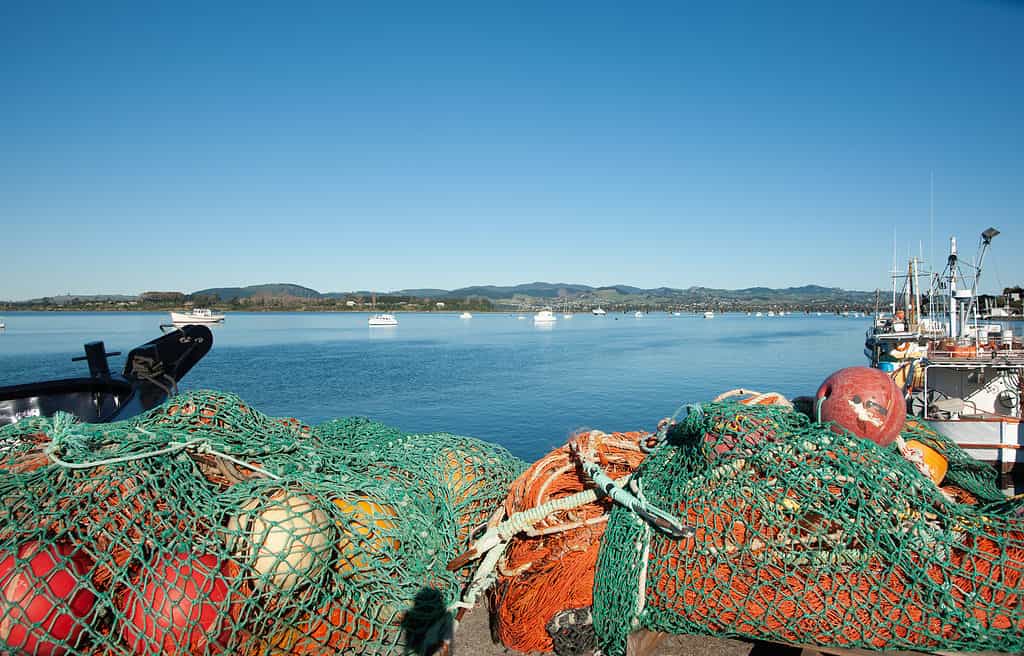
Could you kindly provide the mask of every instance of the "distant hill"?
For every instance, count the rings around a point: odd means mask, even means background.
[[[535,282],[511,286],[471,286],[448,291],[435,289],[429,290],[402,290],[392,293],[401,295],[457,298],[480,297],[495,300],[507,299],[519,296],[538,298],[554,298],[575,296],[582,292],[591,291],[595,288],[585,285],[560,283]]]
[[[415,305],[424,301],[479,302],[508,307],[540,307],[554,305],[583,309],[596,305],[612,308],[649,307],[700,309],[745,310],[777,308],[831,310],[845,308],[867,308],[874,304],[875,293],[811,285],[783,288],[753,287],[733,290],[695,286],[684,288],[661,287],[646,289],[628,285],[610,285],[598,287],[571,283],[532,282],[513,286],[478,285],[451,290],[420,288],[375,293],[378,302],[390,297],[392,303]],[[355,298],[367,302],[375,294],[369,291],[321,293],[314,289],[290,283],[276,283],[237,287],[220,287],[203,289],[190,294],[188,300],[213,304],[238,302],[243,305],[290,307],[313,301],[325,308],[340,304],[342,300]],[[43,305],[72,306],[93,301],[170,301],[175,292],[148,292],[139,297],[112,295],[77,296],[69,295],[36,300]]]
[[[277,283],[239,287],[212,288],[196,291],[191,294],[192,298],[201,297],[213,297],[222,302],[229,302],[236,299],[259,297],[275,298],[282,297],[305,298],[321,298],[321,294],[316,290],[298,285],[285,283]]]
[[[83,295],[68,294],[34,299],[30,299],[23,302],[30,303],[37,303],[46,301],[53,305],[61,306],[78,304],[84,302],[98,301],[105,302],[121,302],[134,301],[140,298],[136,295],[123,295],[111,294]]]

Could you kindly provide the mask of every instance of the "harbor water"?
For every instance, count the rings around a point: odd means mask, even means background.
[[[553,325],[535,326],[530,315],[476,314],[469,320],[449,313],[399,314],[397,327],[369,327],[364,313],[233,313],[214,332],[213,350],[184,378],[181,389],[211,388],[235,393],[265,413],[316,423],[342,416],[365,415],[409,432],[447,432],[473,436],[502,444],[523,459],[534,460],[582,427],[608,431],[649,429],[687,403],[709,399],[726,390],[739,387],[795,395],[813,395],[821,381],[836,368],[867,364],[862,352],[867,319],[795,314],[772,318],[723,313],[706,320],[701,315],[625,314],[559,316]],[[11,313],[6,316],[7,330],[0,334],[0,386],[88,374],[84,362],[71,362],[87,341],[104,340],[107,350],[124,352],[159,335],[159,325],[168,321],[167,313]],[[124,355],[111,359],[111,370],[123,368]]]

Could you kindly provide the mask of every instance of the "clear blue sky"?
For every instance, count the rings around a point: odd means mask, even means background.
[[[973,254],[979,231],[993,224],[1001,229],[986,272],[987,289],[1024,282],[1024,3],[985,1],[661,3],[626,2],[306,3],[63,3],[0,2],[0,298],[14,299],[61,293],[130,293],[289,281],[327,291],[520,283],[537,280],[609,284],[734,287],[821,284],[856,289],[885,288],[893,249],[930,252],[929,173],[935,177],[935,253],[942,254],[951,233]]]

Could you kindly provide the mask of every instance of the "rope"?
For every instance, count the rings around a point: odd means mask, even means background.
[[[52,463],[70,470],[83,470],[109,466],[174,454],[186,450],[193,450],[197,453],[206,454],[223,459],[272,479],[280,481],[280,477],[260,467],[213,449],[206,438],[197,438],[182,442],[169,441],[166,448],[104,459],[78,463],[65,461],[56,455],[67,440],[84,437],[76,434],[64,432],[59,428],[67,428],[66,421],[59,417],[55,422],[54,434],[49,443],[44,447],[43,452]],[[142,427],[136,427],[135,431],[144,436],[152,438],[156,436]],[[71,417],[63,413],[65,417]]]
[[[583,470],[599,489],[615,503],[624,507],[635,513],[650,525],[674,539],[682,539],[692,537],[696,530],[692,527],[684,527],[677,518],[639,498],[622,487],[605,474],[599,465],[582,452],[575,441],[569,444],[571,453],[580,460]],[[631,486],[639,487],[639,473],[635,473],[630,480]]]

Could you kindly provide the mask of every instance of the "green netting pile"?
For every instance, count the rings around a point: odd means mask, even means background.
[[[444,434],[409,435],[367,419],[342,419],[311,428],[293,419],[267,417],[231,394],[197,392],[179,396],[133,420],[107,425],[78,424],[69,415],[23,421],[0,429],[0,652],[39,654],[362,654],[420,652],[438,644],[450,628],[450,606],[460,598],[472,570],[447,571],[446,564],[466,548],[472,530],[498,508],[524,464],[499,447],[475,439]]]
[[[644,498],[696,528],[694,537],[673,541],[621,507],[615,507],[602,541],[595,584],[594,620],[600,649],[611,656],[625,653],[627,633],[638,628],[674,633],[754,638],[794,644],[887,650],[937,648],[948,650],[1022,652],[1024,643],[1024,500],[1003,498],[993,484],[994,470],[986,470],[923,423],[908,431],[906,438],[925,438],[951,461],[942,490],[890,445],[887,449],[780,407],[713,403],[692,407],[688,417],[668,433],[668,441],[648,457],[639,471]],[[974,505],[957,502],[951,493],[959,487],[970,488],[976,499]]]

